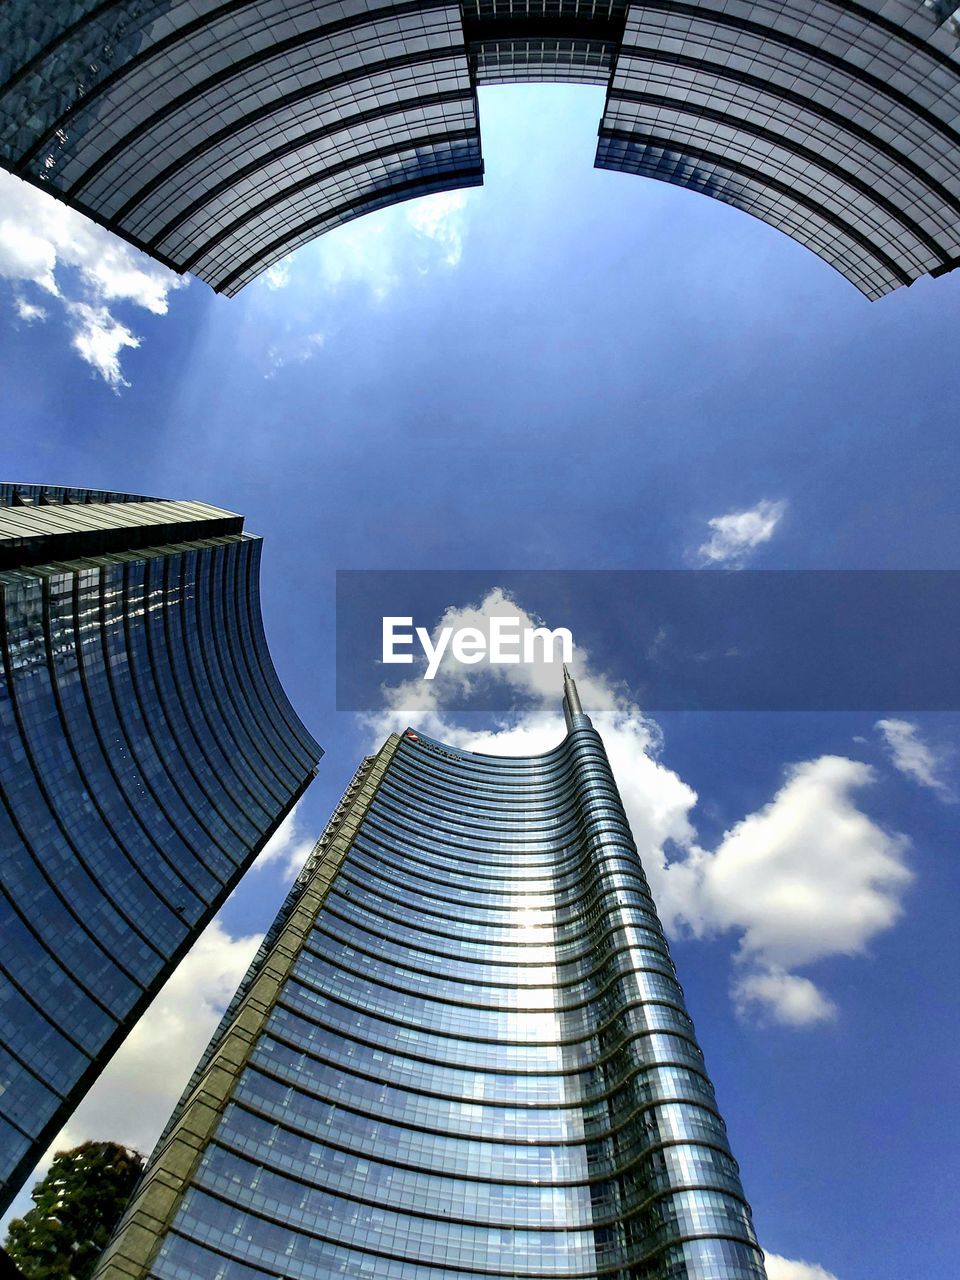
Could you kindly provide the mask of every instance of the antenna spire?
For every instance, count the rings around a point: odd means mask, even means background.
[[[565,662],[563,668],[563,695],[562,704],[566,726],[568,733],[573,731],[574,727],[592,727],[589,719],[584,713],[575,682]]]
[[[575,682],[566,663],[563,663],[564,699],[571,715],[584,714]]]

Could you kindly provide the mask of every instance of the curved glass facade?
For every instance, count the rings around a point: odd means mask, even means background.
[[[320,751],[287,702],[267,652],[258,605],[260,538],[212,531],[243,519],[213,508],[86,491],[3,485],[0,500],[0,553],[11,542],[27,562],[0,573],[0,1134],[0,1206],[5,1205],[159,987],[311,780]],[[77,540],[120,535],[125,518],[134,518],[133,533],[163,534],[164,545],[71,559]],[[184,531],[203,532],[205,524],[212,536],[181,540]]]
[[[345,5],[338,0],[243,0],[222,5],[185,0],[127,0],[59,6],[57,21],[38,14],[32,0],[14,0],[0,12],[0,45],[8,39],[10,79],[0,93],[0,131],[9,168],[45,186],[178,270],[189,270],[228,295],[302,243],[353,217],[410,197],[479,183],[482,175],[475,92],[466,55],[459,6],[439,0],[393,3],[375,0]],[[28,123],[23,110],[27,97],[33,114]]]
[[[586,715],[573,714],[567,739],[545,756],[515,760],[464,753],[409,732],[364,765],[341,823],[326,834],[158,1150],[97,1275],[161,1280],[326,1280],[335,1276],[433,1280],[500,1278],[763,1280],[764,1270],[736,1165],[602,744]]]
[[[853,4],[830,0],[767,0],[763,3],[666,3],[631,5],[602,120],[597,165],[660,179],[716,197],[777,227],[833,265],[871,299],[927,274],[942,275],[960,262],[960,45],[931,9],[913,0]]]
[[[169,265],[231,294],[305,241],[352,218],[398,201],[483,180],[475,86],[517,80],[565,80],[607,85],[596,165],[671,182],[716,197],[775,226],[817,253],[871,298],[960,264],[960,31],[951,0],[771,0],[747,5],[721,0],[465,0],[357,0],[73,0],[53,6],[8,0],[0,9],[0,164],[73,205]]]

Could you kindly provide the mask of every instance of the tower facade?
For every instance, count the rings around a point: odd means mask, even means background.
[[[229,295],[301,244],[350,219],[404,199],[482,182],[477,85],[530,80],[578,81],[607,87],[595,163],[600,167],[651,177],[714,197],[773,225],[820,255],[871,298],[960,264],[960,25],[954,0],[771,0],[747,5],[721,0],[463,0],[356,0],[80,0],[58,5],[6,0],[0,9],[0,165],[79,209],[178,271],[189,271]]]
[[[2,1209],[160,987],[312,778],[321,751],[287,702],[267,651],[259,608],[260,539],[243,533],[243,517],[197,502],[172,502],[104,491],[0,484],[0,1184]]]
[[[333,1276],[398,1280],[597,1280],[764,1280],[763,1262],[724,1127],[602,743],[566,681],[567,736],[556,749],[535,758],[499,758],[453,749],[408,730],[364,761],[281,912],[169,1124],[97,1274],[99,1280],[325,1280]]]

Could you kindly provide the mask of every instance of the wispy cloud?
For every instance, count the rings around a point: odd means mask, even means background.
[[[106,306],[95,306],[82,302],[67,302],[66,307],[67,312],[74,322],[72,345],[86,362],[114,389],[130,385],[121,373],[120,354],[126,348],[139,348],[140,340],[123,324],[114,318]]]
[[[955,800],[955,794],[942,775],[946,762],[920,736],[919,727],[914,723],[903,719],[889,718],[880,720],[875,725],[881,736],[895,768],[913,781],[938,793],[944,799]]]
[[[267,290],[276,291],[306,282],[313,291],[319,283],[323,292],[332,292],[356,284],[367,289],[375,302],[381,302],[398,288],[408,273],[427,274],[439,267],[454,269],[462,258],[469,196],[464,191],[435,193],[410,202],[368,214],[326,233],[313,243],[268,269],[263,278]]]
[[[464,251],[469,203],[468,192],[441,192],[370,213],[335,228],[269,268],[251,288],[250,305],[269,314],[271,339],[264,352],[263,376],[269,380],[321,356],[327,341],[333,338],[344,310],[344,295],[354,295],[362,306],[380,307],[419,278],[456,269]]]
[[[270,267],[264,274],[264,281],[267,287],[272,290],[284,289],[290,280],[290,259],[286,258]]]
[[[461,191],[450,191],[435,194],[414,202],[406,211],[407,222],[417,235],[439,248],[442,262],[449,267],[456,267],[461,260],[463,248],[463,217],[467,202],[466,192]]]
[[[114,391],[128,384],[121,370],[120,357],[122,350],[139,346],[140,340],[112,311],[113,305],[129,305],[159,316],[167,312],[170,293],[187,282],[44,192],[5,173],[0,173],[0,272],[14,287],[14,305],[21,320],[42,321],[49,315],[41,300],[54,299],[62,306],[74,349]]]
[[[280,341],[271,345],[267,354],[267,367],[263,377],[270,379],[274,377],[286,366],[306,363],[314,358],[322,349],[327,338],[323,332],[313,332],[285,341]]]
[[[787,501],[763,499],[754,508],[731,512],[708,520],[711,535],[698,549],[697,554],[701,564],[732,568],[740,568],[755,550],[772,538],[787,508]]]
[[[874,772],[865,763],[830,754],[788,766],[779,789],[767,803],[732,826],[711,850],[700,842],[694,823],[697,792],[663,763],[661,730],[593,664],[587,651],[577,648],[576,671],[583,701],[604,739],[644,865],[666,926],[672,933],[705,938],[728,933],[739,940],[730,993],[741,1016],[758,1015],[790,1027],[810,1026],[836,1017],[834,1002],[808,976],[795,972],[827,958],[862,954],[873,937],[892,927],[903,911],[902,899],[912,877],[906,861],[909,845],[904,836],[886,831],[858,807],[857,796],[875,782]],[[558,722],[559,677],[556,665],[443,666],[432,683],[415,678],[386,692],[383,712],[366,717],[375,747],[386,733],[414,724],[433,737],[474,750],[503,754],[539,753],[555,745],[561,731]],[[490,730],[479,731],[456,721],[443,709],[474,679],[508,681],[519,710]],[[492,616],[519,615],[524,626],[540,624],[498,589],[474,605],[449,609],[437,625],[485,627]]]

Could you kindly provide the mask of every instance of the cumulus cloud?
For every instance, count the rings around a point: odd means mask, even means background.
[[[301,870],[315,843],[315,836],[304,830],[299,810],[300,806],[299,802],[293,808],[267,843],[253,865],[255,870],[271,864],[279,864],[285,874],[291,881]]]
[[[624,691],[595,669],[588,652],[578,647],[574,662],[582,701],[602,735],[644,865],[668,932],[701,938],[725,934],[739,939],[730,991],[736,1008],[743,1016],[758,1015],[790,1027],[808,1026],[837,1016],[833,1001],[807,976],[793,971],[831,957],[863,954],[872,938],[896,924],[911,874],[906,863],[908,840],[884,829],[859,808],[856,799],[876,781],[869,765],[840,756],[824,756],[789,766],[773,798],[727,830],[712,850],[701,843],[694,823],[697,792],[663,762],[661,730]],[[386,734],[413,724],[432,737],[472,750],[509,755],[537,754],[555,745],[562,731],[558,721],[560,685],[559,664],[464,667],[445,660],[431,683],[415,677],[384,692],[384,709],[366,717],[374,748]],[[445,710],[475,680],[507,682],[516,711],[490,728],[467,727]],[[519,616],[522,626],[543,625],[499,588],[474,605],[448,609],[433,631],[434,640],[442,626],[473,626],[488,634],[491,617]]]
[[[733,568],[741,567],[753,552],[772,538],[787,508],[787,502],[762,499],[754,508],[726,513],[708,520],[711,535],[699,548],[697,553],[702,564]]]
[[[893,926],[901,914],[903,893],[913,877],[906,864],[909,843],[902,835],[888,832],[857,807],[856,794],[876,781],[868,765],[844,757],[824,756],[787,767],[784,783],[768,803],[727,830],[714,849],[705,848],[692,832],[668,853],[663,846],[639,846],[667,930],[703,938],[727,933],[739,939],[732,990],[735,1007],[743,1017],[755,1012],[785,1026],[798,1027],[831,1020],[837,1015],[833,1002],[808,978],[792,971],[831,957],[863,954],[872,938]],[[640,774],[636,759],[610,756],[636,834],[649,801],[634,780]]]
[[[875,726],[881,736],[895,768],[904,775],[920,785],[936,791],[944,798],[953,799],[953,793],[942,777],[944,762],[921,737],[917,725],[909,721],[893,718],[879,720]]]
[[[15,308],[22,319],[43,320],[47,310],[34,298],[25,297],[24,288],[62,305],[74,349],[115,391],[127,384],[121,373],[119,358],[123,349],[138,347],[140,340],[110,310],[114,304],[130,305],[159,316],[167,313],[170,293],[187,282],[43,191],[8,174],[0,173],[0,275],[10,281],[15,290]]]
[[[785,1025],[799,1027],[834,1019],[837,1015],[836,1005],[807,978],[778,969],[772,968],[763,971],[743,974],[733,985],[733,997],[738,1013],[745,1018],[759,1012],[761,1016],[772,1014],[775,1020]]]
[[[769,803],[728,830],[714,852],[691,848],[684,859],[665,868],[666,901],[660,907],[701,936],[730,929],[740,935],[739,960],[747,973],[737,978],[734,995],[740,1007],[763,1006],[779,1021],[795,1026],[833,1017],[833,1006],[805,979],[797,980],[788,970],[832,956],[862,953],[873,936],[891,927],[902,913],[901,893],[912,877],[905,864],[906,838],[885,831],[857,808],[853,795],[876,779],[868,765],[844,757],[826,756],[789,767],[784,784]]]
[[[803,1261],[791,1260],[776,1254],[767,1253],[765,1259],[768,1280],[838,1280],[838,1277],[821,1266]]]

